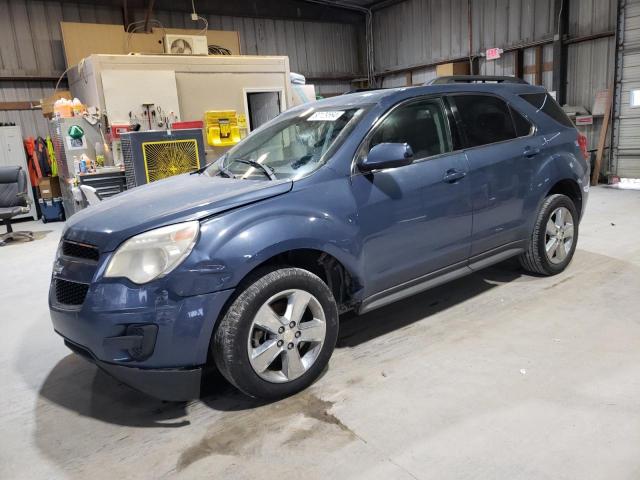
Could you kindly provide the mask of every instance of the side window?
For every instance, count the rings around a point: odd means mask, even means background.
[[[424,158],[452,151],[448,132],[445,113],[440,102],[436,100],[424,100],[410,103],[398,108],[389,115],[383,121],[376,129],[369,142],[368,149],[380,143],[408,143],[413,150],[415,159]]]
[[[533,125],[521,114],[514,108],[510,107],[511,112],[516,131],[517,137],[524,137],[529,135],[533,129]]]
[[[531,94],[521,94],[520,97],[535,107],[537,111],[541,111],[563,126],[570,127],[575,127],[562,108],[548,93],[533,93]]]
[[[502,100],[496,97],[484,95],[455,95],[454,100],[460,115],[463,127],[467,135],[468,146],[471,147],[494,143],[516,138],[516,132],[508,105]]]

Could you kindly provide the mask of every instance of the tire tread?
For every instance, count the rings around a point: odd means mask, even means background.
[[[527,271],[533,273],[547,276],[556,273],[549,270],[545,263],[539,249],[541,235],[544,238],[546,231],[546,223],[547,215],[550,205],[560,199],[566,199],[571,201],[567,196],[560,194],[553,194],[545,198],[538,212],[531,239],[526,251],[519,256],[519,260],[522,267]],[[577,227],[575,241],[577,242]]]
[[[246,342],[239,333],[245,319],[245,312],[253,303],[258,295],[275,282],[293,276],[312,282],[316,285],[324,288],[326,293],[335,305],[331,291],[321,279],[307,270],[291,267],[272,267],[257,271],[249,277],[237,288],[238,294],[232,300],[225,314],[220,320],[213,337],[211,344],[212,355],[219,372],[232,384],[248,396],[266,398],[268,395],[258,395],[244,386],[245,382],[236,375],[241,370],[240,366],[244,360],[237,342]],[[335,314],[337,319],[337,306],[335,306]]]

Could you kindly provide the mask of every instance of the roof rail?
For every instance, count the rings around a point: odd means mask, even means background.
[[[365,87],[363,88],[356,88],[349,91],[343,93],[343,95],[363,92],[380,90],[387,89],[386,87]]]
[[[424,84],[425,85],[437,85],[461,83],[505,83],[528,84],[525,80],[516,77],[508,76],[494,76],[472,75],[456,75],[452,76],[446,76],[438,77]]]

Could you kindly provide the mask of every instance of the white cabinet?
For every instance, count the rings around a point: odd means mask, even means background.
[[[31,201],[31,208],[30,213],[13,217],[18,218],[32,217],[35,220],[37,220],[36,208],[30,181],[23,141],[22,134],[19,126],[11,126],[7,127],[0,127],[0,166],[21,166],[25,172],[28,185],[27,192]]]

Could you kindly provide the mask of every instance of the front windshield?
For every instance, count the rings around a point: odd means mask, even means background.
[[[296,179],[307,175],[321,166],[343,141],[361,116],[363,109],[350,108],[344,109],[317,109],[310,108],[299,114],[285,114],[249,136],[206,169],[204,173],[211,176],[218,175],[244,179]]]

